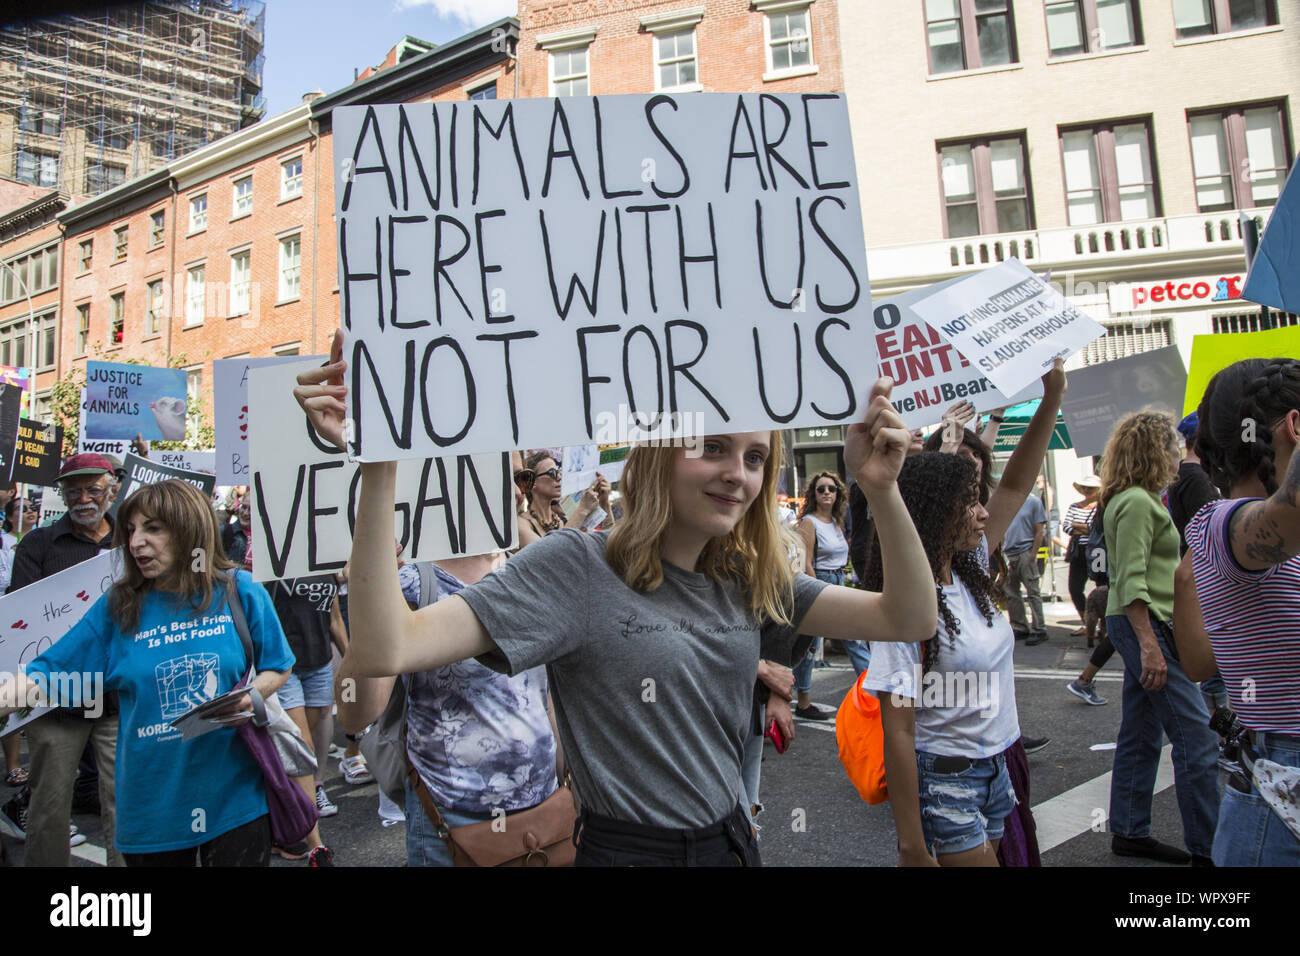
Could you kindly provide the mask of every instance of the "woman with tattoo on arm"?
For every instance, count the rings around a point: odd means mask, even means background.
[[[1213,377],[1200,403],[1196,450],[1212,479],[1227,497],[1203,506],[1186,526],[1188,552],[1179,571],[1179,601],[1199,602],[1204,631],[1190,625],[1178,633],[1178,643],[1191,678],[1209,678],[1217,668],[1224,680],[1231,706],[1246,729],[1255,754],[1286,767],[1300,768],[1300,453],[1300,361],[1293,359],[1254,359],[1236,363]],[[1211,852],[1218,866],[1300,866],[1300,841],[1268,806],[1253,783],[1247,791],[1231,780],[1225,787]],[[1198,633],[1208,637],[1208,645],[1189,646]]]

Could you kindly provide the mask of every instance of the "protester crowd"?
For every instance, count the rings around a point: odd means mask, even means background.
[[[5,737],[3,832],[26,842],[26,865],[65,865],[83,836],[70,824],[73,810],[100,812],[109,866],[267,865],[271,854],[334,866],[320,823],[339,811],[322,784],[331,758],[353,787],[377,782],[384,823],[406,820],[406,865],[758,865],[764,742],[783,752],[796,732],[793,718],[832,720],[808,695],[821,641],[838,641],[879,711],[875,760],[895,818],[900,865],[1038,865],[1026,755],[1047,742],[1024,736],[1015,698],[1014,644],[1046,641],[1038,551],[1055,537],[1069,565],[1069,593],[1093,656],[1068,693],[1102,707],[1092,679],[1117,651],[1123,670],[1122,715],[1110,785],[1111,852],[1197,866],[1300,864],[1295,808],[1284,796],[1300,762],[1300,360],[1258,359],[1235,363],[1212,378],[1197,413],[1181,422],[1149,410],[1118,421],[1097,470],[1079,480],[1057,536],[1036,485],[1067,383],[1060,361],[1043,378],[1043,399],[997,479],[990,452],[1002,417],[958,402],[930,436],[906,430],[881,379],[862,421],[845,429],[844,474],[815,473],[786,521],[776,503],[783,448],[779,431],[703,437],[699,454],[653,442],[632,449],[616,489],[600,474],[569,511],[561,507],[562,461],[553,448],[514,453],[519,538],[516,550],[408,565],[391,537],[395,465],[363,462],[351,561],[340,573],[253,584],[258,545],[245,488],[216,501],[177,479],[140,487],[113,512],[121,465],[103,454],[77,453],[63,461],[57,487],[69,511],[48,527],[34,528],[35,510],[14,486],[1,492],[0,589],[16,592],[113,548],[122,549],[118,579],[68,632],[0,690],[0,717],[38,700],[58,707]],[[301,375],[295,393],[320,438],[343,448],[346,368],[337,338],[330,363]],[[1152,798],[1163,735],[1170,738],[1185,850],[1151,837]],[[962,674],[982,674],[1001,692],[995,703],[928,693]],[[178,674],[197,735],[172,729],[177,710],[161,675]],[[103,675],[103,694],[54,678],[68,673]],[[333,745],[336,719],[348,747]]]

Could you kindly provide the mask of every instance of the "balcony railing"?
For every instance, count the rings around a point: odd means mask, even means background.
[[[1001,262],[1014,257],[1036,269],[1105,264],[1109,260],[1130,262],[1136,259],[1240,251],[1242,238],[1237,210],[1223,212],[959,238],[872,248],[868,249],[869,274],[874,282],[933,276],[958,275]],[[1263,228],[1271,209],[1246,210]]]

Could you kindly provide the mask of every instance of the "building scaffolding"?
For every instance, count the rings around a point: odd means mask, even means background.
[[[28,20],[0,30],[0,176],[52,188],[74,197],[88,197],[145,174],[175,158],[258,121],[265,113],[262,83],[265,7],[261,0],[195,0],[191,2],[150,2],[104,7],[101,11]]]

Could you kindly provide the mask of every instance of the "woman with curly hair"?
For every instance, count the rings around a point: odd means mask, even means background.
[[[1124,662],[1122,718],[1116,745],[1110,789],[1111,849],[1116,855],[1188,863],[1188,853],[1150,837],[1152,799],[1160,755],[1162,728],[1171,741],[1177,794],[1187,849],[1193,864],[1208,864],[1217,816],[1216,764],[1217,744],[1201,694],[1171,652],[1175,569],[1179,562],[1179,535],[1159,493],[1176,477],[1181,455],[1174,419],[1162,412],[1144,411],[1125,416],[1116,426],[1104,450],[1099,498],[1108,557],[1110,585],[1106,611],[1107,635]]]
[[[849,557],[849,544],[844,532],[844,525],[848,498],[847,489],[838,475],[829,471],[822,471],[813,476],[805,488],[797,528],[804,549],[804,573],[831,584],[844,585],[844,569]],[[818,710],[812,703],[810,693],[815,649],[820,638],[816,638],[805,656],[794,669],[797,695],[795,715],[808,719],[823,720],[832,718],[835,712]],[[844,642],[845,649],[858,675],[867,669],[870,657],[868,648],[860,642]]]
[[[561,496],[562,472],[551,452],[544,449],[532,453],[525,458],[523,468],[516,472],[516,480],[526,495],[526,505],[519,513],[522,527],[527,527],[529,542],[563,528],[581,529],[598,507],[611,516],[607,519],[612,525],[613,519],[610,507],[610,482],[599,474],[584,494],[573,514],[567,518],[558,503]]]
[[[739,801],[743,750],[760,656],[788,663],[800,629],[847,639],[918,640],[933,632],[936,616],[924,553],[898,493],[897,478],[908,436],[888,399],[892,384],[885,378],[872,389],[865,420],[846,429],[845,459],[871,500],[887,564],[888,587],[880,595],[829,585],[793,571],[775,509],[782,436],[772,431],[703,436],[697,456],[672,445],[638,445],[629,455],[622,478],[627,517],[606,535],[561,530],[530,546],[496,572],[446,599],[412,613],[401,596],[391,538],[396,466],[391,462],[363,463],[356,535],[352,552],[351,610],[368,626],[356,634],[350,649],[358,676],[384,676],[421,671],[473,657],[509,675],[547,664],[558,732],[583,806],[576,833],[578,865],[758,865],[760,856],[750,817]],[[319,434],[342,449],[347,390],[340,332],[329,365],[300,374],[296,395]]]
[[[979,468],[964,455],[926,452],[906,460],[898,478],[899,489],[925,549],[940,611],[937,631],[921,645],[881,644],[872,646],[873,664],[860,685],[880,697],[888,788],[898,836],[900,865],[998,866],[998,848],[1015,802],[1006,753],[1020,740],[1012,663],[1014,640],[1009,624],[995,606],[997,592],[989,575],[988,553],[996,548],[1029,493],[1048,445],[1066,383],[1060,359],[1043,379],[1044,397],[986,506],[981,503]],[[887,579],[873,543],[864,586],[878,590]]]
[[[1190,679],[1204,679],[1222,673],[1231,706],[1246,729],[1256,756],[1290,768],[1300,768],[1300,468],[1300,361],[1293,359],[1254,359],[1239,362],[1214,375],[1199,406],[1196,450],[1211,477],[1228,498],[1204,505],[1187,525],[1188,552],[1176,574],[1176,635],[1183,665]],[[1300,843],[1250,780],[1233,776],[1225,787],[1211,849],[1217,866],[1300,866]]]

